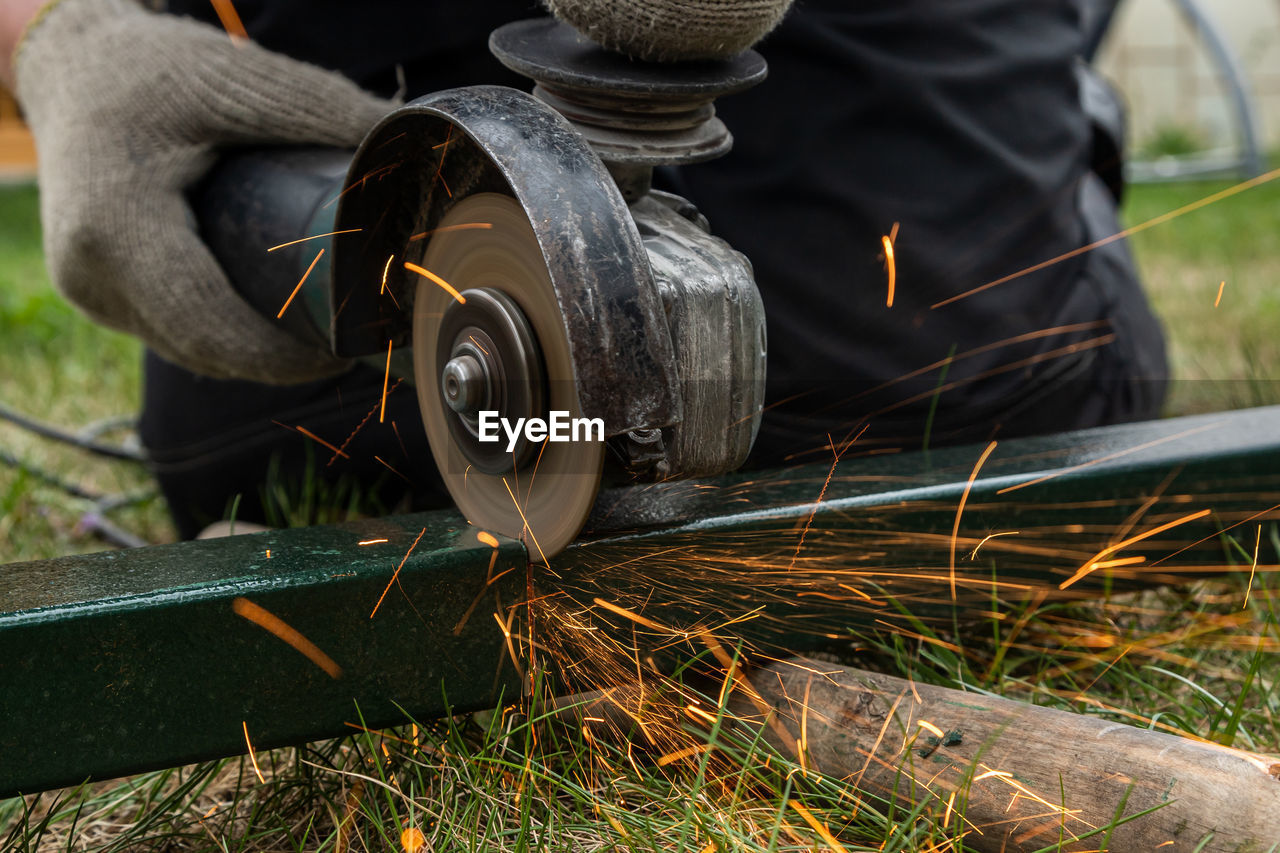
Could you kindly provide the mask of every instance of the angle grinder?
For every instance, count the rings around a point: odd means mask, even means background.
[[[435,462],[460,511],[478,527],[528,542],[532,554],[549,558],[580,533],[603,482],[640,483],[713,475],[739,467],[752,447],[763,407],[766,343],[763,307],[747,259],[711,233],[704,217],[684,198],[651,188],[654,167],[700,162],[728,152],[733,140],[713,109],[714,98],[753,86],[767,74],[764,60],[752,50],[724,60],[677,64],[638,62],[603,49],[551,18],[512,23],[493,32],[489,48],[506,66],[535,80],[533,95],[496,85],[445,90],[407,103],[378,123],[356,152],[277,150],[226,157],[193,199],[202,233],[243,296],[272,318],[311,265],[303,309],[279,318],[298,336],[327,343],[338,356],[375,360],[414,382]],[[576,440],[551,441],[557,419],[586,427]],[[265,255],[274,243],[332,231],[332,235]],[[509,428],[541,421],[542,434]]]

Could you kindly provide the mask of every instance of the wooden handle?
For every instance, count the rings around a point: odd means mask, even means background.
[[[823,662],[793,658],[756,671],[750,679],[761,696],[736,698],[735,713],[760,720],[762,708],[771,707],[776,716],[764,733],[785,754],[797,749],[806,765],[879,797],[914,804],[931,800],[931,809],[964,837],[965,848],[983,851],[1033,851],[1063,842],[1062,850],[1150,851],[1264,851],[1280,843],[1280,764],[1277,759],[1082,715],[855,670],[844,670]],[[1154,810],[1108,830],[1115,820]]]

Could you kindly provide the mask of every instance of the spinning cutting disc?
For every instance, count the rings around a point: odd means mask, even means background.
[[[459,201],[437,226],[420,264],[467,299],[465,303],[431,278],[423,277],[416,291],[413,327],[413,360],[420,407],[435,462],[460,511],[477,527],[525,541],[534,560],[553,555],[571,543],[583,527],[600,485],[604,447],[600,441],[540,442],[507,451],[508,438],[500,426],[498,443],[477,441],[477,410],[496,411],[510,423],[521,416],[546,419],[549,411],[568,412],[568,419],[581,417],[571,357],[560,309],[539,244],[522,207],[510,196],[484,192]]]

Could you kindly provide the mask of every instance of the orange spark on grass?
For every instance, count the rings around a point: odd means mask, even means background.
[[[1258,525],[1255,540],[1255,548],[1253,553],[1249,581],[1241,610],[1247,609],[1250,595],[1256,573],[1260,545],[1261,525]]]
[[[328,232],[301,238],[274,246],[267,249],[268,253],[273,252],[280,249],[316,239],[344,234],[361,232],[362,228],[355,228]]]
[[[814,816],[810,810],[794,800],[788,800],[788,803],[823,840],[827,843],[830,848],[838,853],[846,853],[846,848],[833,836],[828,828]]]
[[[943,300],[930,306],[936,309],[970,297],[982,292],[1123,239],[1153,227],[1273,180],[1280,176],[1280,168],[1268,172],[1153,218],[1137,225],[1129,227],[1109,236],[1072,250]]]
[[[421,830],[414,826],[410,826],[402,832],[400,841],[405,853],[419,853],[424,847],[426,843],[426,839]]]
[[[370,615],[371,620],[376,614],[391,587],[395,583],[402,568],[405,563],[426,531],[425,526],[415,539],[396,569]]]
[[[389,340],[386,361],[386,367],[384,375],[384,382],[382,392],[379,422],[383,423],[385,419],[385,409],[388,390],[389,376],[391,358],[393,345],[393,341]]]
[[[334,679],[340,678],[343,670],[337,663],[303,635],[274,614],[243,597],[238,597],[232,601],[233,612],[269,632],[296,650]]]
[[[1189,522],[1197,520],[1210,514],[1211,510],[1207,508],[1196,512],[1188,514],[1139,534],[1125,539],[1120,542],[1105,548],[1084,564],[1071,577],[1059,584],[1059,589],[1065,589],[1097,569],[1123,564],[1124,561],[1113,561],[1109,563],[1102,559],[1128,546]]]
[[[1225,279],[1220,284],[1214,303],[1214,309],[1218,308],[1220,304],[1225,286]]]
[[[281,308],[277,315],[277,319],[281,319],[295,297],[324,253],[323,247],[313,260]]]
[[[982,466],[997,446],[997,441],[991,441],[980,456],[967,481],[958,505],[954,521],[951,537],[949,565],[949,576],[951,597],[953,601],[957,600],[956,580],[955,569],[958,532],[964,508],[973,484]]]
[[[241,19],[231,0],[210,0],[212,5],[223,28],[233,41],[238,39],[247,41],[249,37]]]
[[[427,278],[442,288],[461,304],[465,304],[466,300],[459,292],[443,279],[430,271],[416,264],[409,262],[405,262],[404,267],[409,270]]]
[[[247,728],[247,721],[242,721],[242,725],[244,732],[245,741],[255,774],[256,774],[261,784],[265,784],[265,779],[260,770],[253,747],[250,741],[249,734]]]

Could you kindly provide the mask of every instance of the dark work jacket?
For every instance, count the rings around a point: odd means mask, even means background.
[[[872,424],[864,440],[918,445],[928,428],[935,443],[1069,428],[1157,415],[1165,372],[1163,341],[1123,244],[1063,260],[945,305],[949,299],[1053,259],[1116,230],[1113,203],[1091,173],[1092,131],[1080,102],[1076,63],[1083,41],[1077,0],[799,0],[781,27],[758,47],[771,66],[766,83],[716,104],[736,140],[733,152],[718,161],[663,173],[663,183],[696,203],[717,233],[751,258],[766,308],[769,342],[769,403],[757,456],[773,462]],[[463,84],[498,83],[530,88],[488,55],[487,33],[505,21],[542,14],[529,0],[364,0],[236,0],[251,37],[266,47],[337,70],[383,95],[397,90],[396,64],[401,67],[409,96]],[[887,266],[882,238],[896,228],[894,305],[887,306]],[[216,22],[208,0],[170,0],[171,10]]]

